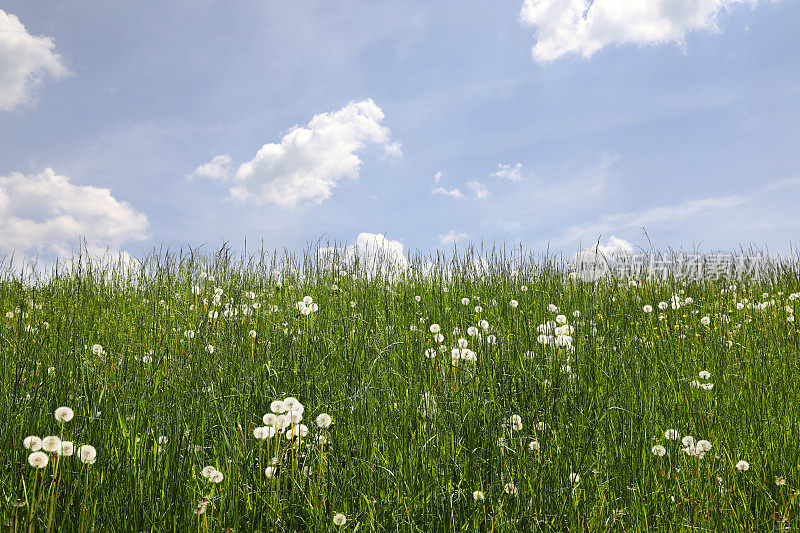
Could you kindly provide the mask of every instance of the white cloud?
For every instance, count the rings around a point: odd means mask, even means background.
[[[585,248],[576,253],[576,259],[582,258],[591,260],[596,257],[609,259],[617,257],[632,255],[633,251],[633,245],[625,240],[612,235],[604,246],[598,242],[595,246]]]
[[[452,230],[448,233],[443,235],[438,235],[440,245],[449,245],[454,244],[461,240],[465,239],[469,236],[465,233],[461,232],[460,233],[455,231],[456,230]]]
[[[497,224],[505,231],[510,232],[516,232],[521,230],[522,226],[520,221],[509,221],[500,219]]]
[[[561,242],[571,242],[585,236],[595,236],[601,233],[624,229],[642,228],[650,224],[671,223],[678,221],[685,221],[691,217],[700,214],[705,215],[714,211],[741,206],[749,201],[748,196],[734,195],[720,197],[713,197],[697,200],[690,200],[678,205],[660,206],[638,211],[605,215],[590,223],[575,225],[569,228]]]
[[[60,56],[55,50],[55,45],[52,38],[45,36],[32,36],[17,17],[0,9],[0,110],[11,110],[31,100],[31,90],[40,83],[45,74],[56,78],[66,75],[67,71]]]
[[[382,234],[360,233],[354,244],[342,248],[328,247],[319,249],[318,256],[324,263],[331,265],[337,256],[341,264],[352,266],[356,262],[360,263],[360,268],[372,274],[380,273],[387,274],[397,273],[408,268],[409,264],[404,254],[404,248],[401,242],[388,239]]]
[[[359,102],[351,102],[340,110],[315,115],[306,127],[295,126],[277,143],[269,143],[262,146],[253,159],[240,165],[235,177],[235,184],[230,191],[232,197],[237,200],[250,201],[260,205],[272,203],[285,208],[293,208],[300,202],[306,201],[318,204],[329,198],[340,181],[347,179],[357,180],[362,162],[357,153],[370,144],[382,146],[386,153],[392,156],[402,156],[400,143],[390,141],[391,133],[389,129],[381,125],[385,113],[370,99]]]
[[[87,186],[72,185],[67,177],[58,175],[49,167],[39,174],[28,176],[18,173],[0,177],[0,251],[21,253],[34,252],[67,257],[80,238],[85,240],[85,244],[93,254],[107,247],[117,248],[126,242],[147,239],[148,218],[142,213],[135,211],[131,205],[114,198],[109,189]]]
[[[450,196],[454,198],[461,199],[465,197],[458,188],[450,190],[447,189],[442,186],[438,186],[440,187],[435,187],[431,189],[431,195],[441,195]]]
[[[215,156],[211,161],[200,166],[195,169],[192,174],[187,175],[187,179],[191,181],[195,179],[207,179],[224,181],[230,177],[230,171],[231,159],[230,155],[224,154]]]
[[[612,235],[604,246],[598,242],[595,246],[584,248],[576,253],[573,267],[582,280],[587,281],[595,280],[610,273],[609,265],[624,257],[630,257],[633,253],[633,248],[632,244],[622,239]]]
[[[536,42],[532,50],[533,58],[540,62],[549,62],[569,53],[578,53],[587,59],[605,46],[627,44],[648,45],[670,43],[682,44],[687,34],[692,31],[719,31],[718,18],[723,10],[737,4],[757,4],[756,0],[525,0],[520,13],[520,20],[526,26],[536,28]]]
[[[521,173],[522,167],[522,163],[517,163],[514,165],[506,164],[498,164],[498,170],[490,174],[493,177],[500,179],[507,179],[513,181],[521,181],[522,179]]]
[[[443,176],[443,172],[442,171],[438,171],[434,176],[434,183],[438,184],[441,180]]]
[[[483,183],[474,180],[467,183],[468,188],[470,188],[474,193],[477,199],[483,200],[489,198],[490,194],[487,188]]]

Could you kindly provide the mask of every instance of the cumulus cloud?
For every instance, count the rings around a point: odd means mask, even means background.
[[[469,236],[465,233],[461,232],[456,232],[455,230],[452,230],[448,233],[443,235],[439,235],[439,243],[442,245],[449,245],[454,244],[461,240],[465,239]]]
[[[491,173],[490,175],[498,179],[507,179],[511,181],[521,181],[522,179],[521,173],[522,167],[522,163],[517,163],[514,165],[500,163],[496,171]]]
[[[524,25],[534,28],[536,33],[536,42],[532,50],[533,58],[540,62],[549,62],[569,53],[577,53],[588,59],[605,46],[626,44],[649,45],[668,43],[682,43],[689,31],[719,31],[718,19],[721,12],[736,4],[757,4],[756,0],[525,0],[520,13],[520,20]]]
[[[60,56],[55,50],[55,45],[52,37],[31,35],[17,17],[0,9],[0,110],[7,111],[31,100],[31,90],[47,75],[57,78],[68,74]]]
[[[461,199],[465,197],[458,188],[456,188],[449,190],[442,186],[438,186],[431,189],[431,195],[441,195],[450,196],[454,198]]]
[[[232,198],[257,204],[273,203],[284,208],[293,208],[300,202],[320,203],[329,198],[342,180],[358,178],[362,162],[358,155],[367,145],[379,145],[389,155],[398,157],[402,155],[400,144],[391,140],[391,131],[381,124],[385,113],[370,99],[358,102],[351,102],[339,110],[315,115],[306,127],[295,126],[277,143],[269,143],[262,146],[253,159],[240,165],[234,178],[235,182],[230,190]]]
[[[581,258],[592,258],[596,257],[609,258],[632,255],[633,251],[633,246],[630,242],[612,235],[604,246],[598,242],[595,246],[585,248],[576,253],[576,259]]]
[[[576,253],[573,267],[579,276],[585,281],[589,281],[597,279],[610,273],[610,265],[623,258],[633,255],[633,248],[632,244],[625,240],[612,235],[604,246],[598,242],[595,246],[582,249]]]
[[[333,265],[337,257],[340,264],[351,266],[358,263],[362,269],[372,274],[380,273],[391,274],[406,270],[410,264],[404,254],[404,246],[398,241],[388,239],[382,234],[360,233],[354,244],[342,248],[328,247],[319,249],[318,256],[323,263]]]
[[[0,176],[0,250],[4,252],[26,253],[33,252],[68,257],[79,240],[84,238],[86,249],[97,255],[107,247],[118,248],[126,242],[146,239],[148,222],[146,215],[137,211],[128,203],[114,198],[109,189],[71,184],[69,177],[58,175],[50,167],[39,174],[27,176],[21,173],[13,173],[7,176]]]
[[[468,182],[467,185],[473,192],[475,194],[476,198],[481,200],[489,198],[490,194],[487,188],[483,183],[474,180]]]
[[[434,183],[438,184],[441,180],[443,176],[444,175],[442,171],[438,171],[434,176]]]
[[[230,175],[230,171],[231,159],[230,155],[225,154],[215,156],[212,160],[196,168],[191,174],[187,175],[187,179],[191,181],[195,179],[205,179],[218,180],[222,181],[228,179]]]

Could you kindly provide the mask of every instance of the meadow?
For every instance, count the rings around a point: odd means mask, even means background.
[[[469,250],[454,257],[415,257],[404,270],[379,261],[360,262],[344,254],[235,254],[225,248],[212,253],[153,253],[134,270],[120,263],[81,261],[40,276],[6,272],[0,280],[0,418],[0,487],[4,531],[788,531],[800,521],[797,487],[800,483],[800,332],[794,316],[800,313],[800,258],[777,260],[756,277],[688,279],[652,278],[582,280],[571,275],[566,260],[516,252]]]

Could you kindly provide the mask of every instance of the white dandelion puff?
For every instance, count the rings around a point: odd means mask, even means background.
[[[61,441],[61,445],[60,450],[55,454],[63,456],[68,457],[73,455],[75,450],[74,443],[71,441]]]
[[[55,453],[59,451],[61,447],[61,441],[59,437],[55,436],[46,436],[42,441],[42,449],[47,452]]]
[[[26,449],[33,451],[39,451],[42,447],[42,439],[36,436],[28,436],[23,440],[23,444]]]
[[[331,416],[326,413],[321,413],[316,417],[315,421],[316,425],[320,428],[328,428],[332,424],[332,420]]]
[[[77,452],[79,458],[82,463],[90,465],[96,462],[97,453],[96,449],[92,445],[84,444],[78,448]]]
[[[36,451],[31,453],[28,457],[28,462],[31,467],[39,469],[46,467],[49,461],[48,455],[40,451]]]

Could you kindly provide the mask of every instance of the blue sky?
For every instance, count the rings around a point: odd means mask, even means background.
[[[728,249],[752,243],[783,253],[800,237],[798,149],[800,142],[800,3],[791,1],[654,0],[647,9],[636,9],[637,0],[516,0],[508,2],[172,0],[125,2],[3,0],[0,11],[0,253],[64,254],[81,235],[97,248],[108,246],[138,255],[160,245],[177,247],[263,241],[267,247],[299,248],[319,238],[352,242],[362,233],[382,234],[412,251],[482,241],[569,252],[612,236],[647,247],[643,227],[656,247]],[[210,172],[195,171],[215,158],[228,163]]]

